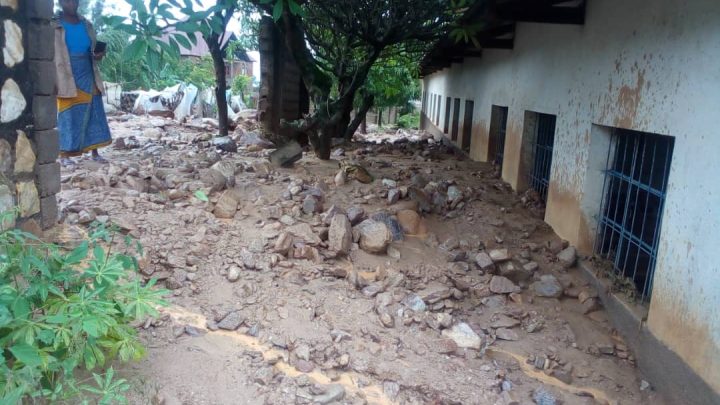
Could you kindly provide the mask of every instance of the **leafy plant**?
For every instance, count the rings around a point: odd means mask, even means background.
[[[420,122],[420,114],[417,112],[408,114],[402,115],[398,118],[397,126],[400,128],[410,128],[415,129],[419,128]]]
[[[115,359],[126,361],[140,359],[145,352],[131,323],[157,314],[156,306],[167,304],[162,298],[166,291],[154,289],[155,279],[143,285],[135,273],[139,264],[132,255],[132,251],[142,254],[142,246],[130,238],[125,238],[124,252],[114,252],[110,249],[117,234],[112,228],[97,226],[89,239],[70,252],[64,251],[56,245],[43,242],[31,234],[13,229],[0,232],[0,404],[12,404],[31,399],[54,402],[89,395],[97,398],[98,403],[122,402],[122,393],[130,387],[125,380],[116,378],[112,367],[103,374],[94,374],[91,383],[76,380],[76,370],[105,368]],[[13,212],[0,215],[0,222],[10,216]]]

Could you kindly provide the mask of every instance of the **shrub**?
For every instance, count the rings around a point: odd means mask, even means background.
[[[420,116],[418,112],[399,116],[397,124],[399,128],[409,128],[418,129],[420,122]]]
[[[157,313],[156,306],[166,304],[161,297],[166,291],[153,289],[154,280],[143,286],[136,273],[138,262],[129,252],[133,250],[143,254],[140,244],[125,237],[125,252],[114,252],[103,246],[112,246],[116,233],[103,226],[97,226],[89,239],[69,253],[20,230],[0,230],[0,404],[12,404],[31,399],[53,402],[72,399],[88,395],[100,403],[124,402],[123,392],[130,388],[124,379],[116,379],[112,367],[103,373],[93,375],[89,382],[76,379],[78,369],[106,368],[115,357],[125,361],[142,358],[144,350],[131,323]],[[0,224],[4,217],[15,213],[0,214]]]

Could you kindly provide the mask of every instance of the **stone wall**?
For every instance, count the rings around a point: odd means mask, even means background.
[[[53,0],[0,0],[0,45],[2,49],[0,68],[1,91],[0,96],[0,213],[18,206],[18,217],[9,224],[0,224],[4,227],[16,225],[31,231],[53,226],[57,219],[57,203],[55,195],[60,189],[60,166],[57,162],[59,150],[59,138],[56,129],[57,114],[55,97],[54,34],[50,22],[53,11]]]

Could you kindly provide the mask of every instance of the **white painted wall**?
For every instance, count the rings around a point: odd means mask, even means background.
[[[620,127],[676,137],[648,324],[652,332],[679,355],[716,390],[720,389],[720,223],[720,0],[589,0],[585,26],[569,26],[528,23],[518,24],[514,50],[485,50],[482,58],[472,58],[425,78],[425,91],[458,98],[475,100],[474,121],[487,132],[492,104],[509,106],[506,160],[519,157],[519,143],[509,138],[521,135],[525,110],[558,114],[551,180],[552,184],[546,219],[559,235],[581,245],[593,231],[586,229],[596,212],[586,212],[582,203],[585,191],[590,151],[592,124]],[[516,164],[505,164],[502,176],[515,186],[519,184]],[[486,139],[482,133],[474,133],[472,151],[477,151]]]

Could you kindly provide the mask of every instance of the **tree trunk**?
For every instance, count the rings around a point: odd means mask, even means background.
[[[360,126],[360,130],[362,134],[367,134],[367,116],[364,116],[362,122]]]
[[[208,38],[206,40],[210,47],[210,52],[213,60],[216,83],[215,92],[218,109],[219,137],[229,136],[228,105],[226,95],[227,90],[226,73],[224,57],[224,52],[221,50],[219,45],[215,46],[214,44],[218,43],[218,38]]]
[[[382,127],[382,113],[383,109],[381,108],[378,109],[377,123],[378,127]]]

